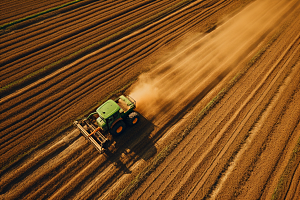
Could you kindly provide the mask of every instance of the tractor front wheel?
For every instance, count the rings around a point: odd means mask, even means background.
[[[126,125],[122,119],[121,121],[119,121],[113,126],[111,130],[111,134],[115,136],[121,135],[124,131],[126,127]]]
[[[133,112],[128,115],[127,120],[126,120],[129,125],[132,126],[138,123],[140,119],[140,117],[138,113],[137,112]]]

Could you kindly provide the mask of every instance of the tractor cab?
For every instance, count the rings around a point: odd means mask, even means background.
[[[103,125],[108,125],[106,126],[111,127],[114,122],[120,118],[121,118],[120,112],[120,107],[116,102],[112,100],[109,100],[107,101],[99,107],[98,108],[96,111],[98,113],[99,117],[97,120],[98,125],[103,128],[104,128]]]
[[[139,118],[135,112],[131,114],[136,105],[135,101],[130,97],[126,97],[122,94],[120,97],[115,100],[115,101],[110,99],[97,108],[96,112],[99,116],[96,120],[97,123],[99,127],[100,127],[105,131],[109,131],[114,135],[118,135],[122,133],[126,125],[125,124],[126,121],[129,125],[132,125],[136,123],[138,119]],[[115,127],[120,127],[121,125],[121,128],[117,128]],[[131,121],[134,120],[136,121]]]

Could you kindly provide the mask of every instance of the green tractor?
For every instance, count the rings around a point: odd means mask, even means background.
[[[91,113],[85,118],[79,121],[75,121],[74,124],[78,127],[81,132],[95,147],[101,153],[108,148],[108,139],[104,135],[109,132],[110,132],[112,136],[117,136],[121,135],[124,131],[127,125],[132,126],[139,122],[140,117],[138,113],[133,110],[136,108],[136,103],[134,99],[129,96],[125,97],[126,96],[122,95],[115,100],[109,100],[104,103],[96,109],[96,112]]]

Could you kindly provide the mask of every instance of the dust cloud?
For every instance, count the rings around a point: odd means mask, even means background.
[[[142,114],[149,119],[155,118],[156,114],[163,111],[168,112],[168,110],[182,104],[186,104],[205,89],[208,85],[220,80],[227,74],[260,43],[263,39],[277,24],[287,11],[292,5],[291,1],[273,0],[262,0],[253,2],[223,24],[214,31],[206,35],[198,34],[189,37],[189,39],[179,46],[164,62],[148,72],[140,76],[138,81],[130,89],[130,94],[137,102],[137,110]]]

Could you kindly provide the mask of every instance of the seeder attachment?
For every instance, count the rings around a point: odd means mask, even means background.
[[[92,123],[87,119],[83,119],[82,121],[78,122],[79,121],[74,121],[74,123],[80,131],[85,137],[86,139],[90,141],[97,150],[101,153],[103,153],[104,150],[108,148],[108,144],[109,140],[101,133],[102,129],[100,127],[96,128],[94,124]]]

